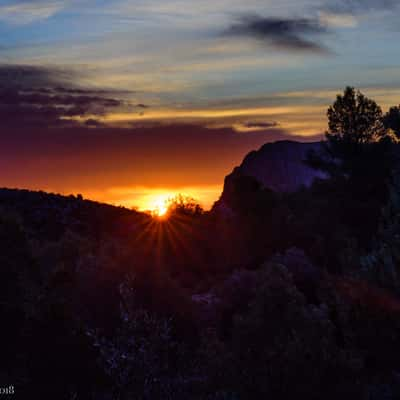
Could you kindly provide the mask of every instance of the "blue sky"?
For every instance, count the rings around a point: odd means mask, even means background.
[[[65,68],[76,68],[83,72],[82,83],[100,86],[123,88],[143,92],[143,99],[167,106],[202,106],[209,101],[254,97],[255,99],[274,93],[331,89],[338,90],[347,83],[364,88],[398,87],[400,82],[398,41],[400,34],[396,21],[400,15],[400,8],[392,1],[355,0],[351,1],[329,0],[242,1],[230,0],[215,1],[121,0],[96,1],[84,0],[43,0],[25,1],[7,0],[0,2],[0,54],[5,63],[50,65]],[[230,35],[228,30],[248,17],[258,18],[267,23],[272,19],[283,21],[308,20],[323,27],[324,32],[299,33],[324,48],[326,53],[277,45],[278,34],[258,36],[246,31]]]

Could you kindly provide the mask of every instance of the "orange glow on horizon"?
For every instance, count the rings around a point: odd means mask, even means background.
[[[210,209],[215,201],[217,201],[223,190],[223,185],[217,185],[185,187],[172,187],[158,188],[134,186],[130,187],[111,187],[105,190],[93,190],[75,189],[71,191],[59,193],[66,195],[73,193],[74,195],[81,194],[84,198],[123,207],[136,209],[141,212],[146,212],[156,216],[166,218],[170,202],[180,196],[193,199],[198,203],[206,210]],[[45,191],[52,192],[51,188],[46,188]]]

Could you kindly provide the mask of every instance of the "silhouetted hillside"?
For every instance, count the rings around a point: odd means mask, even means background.
[[[133,229],[144,220],[148,220],[149,216],[136,211],[84,199],[80,196],[66,196],[38,191],[34,191],[2,188],[0,192],[0,209],[4,212],[18,216],[26,229],[34,235],[54,240],[63,235],[66,230],[88,234],[95,236],[110,234],[123,234],[122,230]]]
[[[368,281],[356,275],[358,249],[343,248],[353,233],[348,214],[341,211],[341,207],[327,211],[338,192],[340,197],[349,190],[348,186],[333,186],[327,181],[293,193],[277,193],[245,181],[234,208],[235,218],[177,208],[167,221],[159,221],[137,212],[84,200],[78,197],[5,189],[0,190],[0,257],[2,289],[0,300],[0,313],[7,322],[2,332],[0,348],[8,368],[0,376],[1,382],[10,382],[24,399],[33,391],[45,399],[68,399],[72,397],[92,399],[219,399],[224,398],[253,399],[269,396],[278,399],[290,399],[294,396],[335,400],[339,398],[376,399],[385,390],[394,400],[398,394],[397,354],[400,350],[399,331],[400,302],[397,296],[376,286],[372,273]],[[348,253],[354,278],[338,272],[333,276],[326,271],[324,259],[337,260],[334,255]],[[369,259],[378,261],[381,250],[378,246]],[[387,206],[392,214],[398,205],[392,202]],[[394,222],[387,232],[398,229]],[[336,240],[338,232],[345,236]]]
[[[381,114],[377,105],[349,87],[329,111],[330,132],[323,143],[280,142],[263,146],[258,152],[252,152],[226,180],[222,198],[209,213],[193,202],[175,201],[164,219],[75,197],[8,189],[0,189],[0,314],[3,321],[0,351],[6,368],[0,369],[0,386],[9,387],[22,398],[38,397],[42,399],[179,400],[317,399],[394,400],[400,398],[398,355],[400,351],[400,179],[399,144],[380,122]],[[357,120],[366,130],[352,130]]]

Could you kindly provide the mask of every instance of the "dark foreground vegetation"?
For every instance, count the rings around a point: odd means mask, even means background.
[[[329,128],[322,152],[309,155],[308,163],[324,172],[327,178],[294,193],[276,193],[262,186],[252,177],[242,177],[235,182],[235,188],[224,201],[226,212],[216,209],[206,213],[194,204],[178,201],[171,208],[169,218],[162,221],[137,212],[87,201],[80,198],[6,189],[0,190],[1,342],[0,386],[13,385],[18,398],[69,399],[239,400],[244,399],[394,399],[400,398],[400,190],[400,176],[398,163],[399,109],[394,107],[385,117],[374,102],[349,87],[328,111]]]

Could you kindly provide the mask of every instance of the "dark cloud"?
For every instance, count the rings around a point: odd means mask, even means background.
[[[60,86],[59,87],[55,87],[54,90],[60,93],[65,93],[78,95],[81,94],[87,94],[88,92],[92,94],[99,95],[108,95],[113,94],[117,95],[130,94],[135,93],[134,91],[122,90],[115,90],[107,89],[109,90],[93,89],[81,89],[76,87],[68,88]]]
[[[263,129],[274,128],[278,126],[278,123],[276,122],[248,122],[242,125],[246,128],[256,128]]]
[[[89,118],[91,119],[86,120],[85,122],[85,126],[93,128],[104,127],[104,124],[95,119]]]
[[[78,75],[75,71],[58,68],[54,68],[38,66],[24,65],[14,65],[4,64],[0,66],[0,87],[11,88],[32,88],[45,90],[49,87],[61,86],[64,84],[68,85],[77,79]]]
[[[285,50],[318,53],[329,53],[329,50],[319,43],[318,37],[328,32],[326,27],[322,25],[319,19],[303,18],[297,18],[290,19],[255,16],[242,17],[238,22],[232,24],[224,34],[234,36],[246,36],[261,40],[275,47]]]
[[[332,12],[344,14],[356,14],[374,11],[385,10],[389,10],[394,8],[399,5],[399,0],[328,0],[325,9]]]
[[[77,78],[76,73],[69,71],[31,66],[19,66],[1,65],[0,70],[0,118],[3,126],[24,126],[28,127],[35,126],[50,127],[62,125],[76,125],[67,117],[79,117],[103,115],[107,110],[127,106],[125,102],[115,97],[116,92],[110,91],[85,89],[74,86],[73,81]]]

